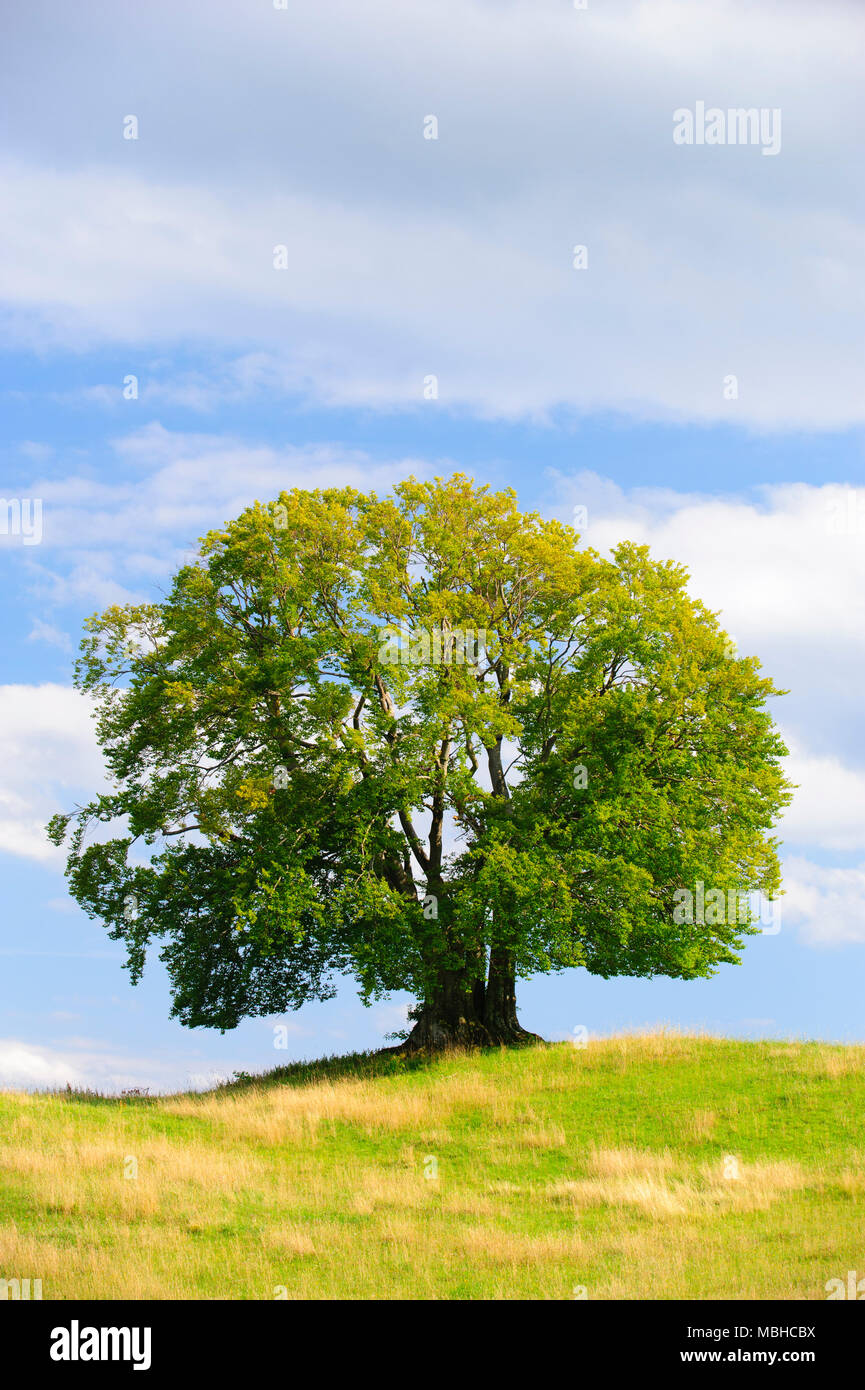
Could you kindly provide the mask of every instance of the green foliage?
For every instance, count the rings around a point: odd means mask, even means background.
[[[233,1028],[244,1016],[277,1012],[332,993],[339,973],[352,973],[366,1000],[403,988],[422,998],[436,979],[503,946],[521,974],[581,965],[596,973],[699,977],[735,960],[751,925],[674,923],[673,893],[700,880],[773,897],[780,883],[772,823],[790,796],[778,763],[785,751],[765,707],[775,689],[753,658],[735,659],[714,615],[686,594],[686,572],[626,543],[608,560],[583,548],[571,527],[519,511],[512,491],[492,493],[461,475],[425,484],[410,478],[385,499],[349,488],[285,493],[204,537],[198,561],[180,570],[163,602],[112,608],[88,621],[75,681],[97,701],[97,728],[114,788],[74,815],[55,817],[48,830],[55,843],[70,840],[69,883],[75,899],[126,945],[135,980],[154,941],[171,977],[175,1013],[185,1024]],[[440,635],[485,632],[478,661],[435,660]],[[414,660],[393,662],[397,629]]]

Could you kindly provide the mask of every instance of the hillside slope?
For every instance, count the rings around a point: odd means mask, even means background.
[[[592,1042],[583,1050],[562,1044],[519,1051],[447,1056],[431,1063],[388,1057],[339,1059],[290,1068],[212,1092],[147,1100],[8,1093],[0,1094],[0,1278],[42,1278],[43,1298],[680,1298],[826,1298],[826,1281],[865,1268],[865,1046],[747,1043],[659,1033]]]

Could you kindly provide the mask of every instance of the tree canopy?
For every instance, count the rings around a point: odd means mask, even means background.
[[[353,975],[366,1001],[406,989],[418,1000],[410,1045],[521,1040],[514,995],[516,978],[580,965],[594,974],[697,978],[738,960],[751,920],[677,921],[675,893],[700,881],[740,893],[777,894],[780,874],[771,826],[790,795],[778,761],[786,752],[765,705],[776,691],[753,657],[738,658],[715,616],[686,592],[687,572],[624,543],[608,559],[582,546],[571,526],[519,510],[513,490],[493,492],[460,474],[426,483],[409,478],[385,498],[348,488],[288,492],[208,534],[161,602],[113,607],[89,620],[75,676],[79,688],[92,694],[112,789],[48,827],[55,844],[69,840],[68,876],[73,897],[126,945],[132,978],[138,979],[154,942],[172,980],[173,1014],[186,1024],[233,1028],[246,1016],[275,1014],[332,994],[341,975]]]

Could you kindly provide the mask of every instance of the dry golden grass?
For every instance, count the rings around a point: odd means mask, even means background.
[[[152,1101],[118,1102],[64,1096],[0,1095],[0,1278],[41,1278],[45,1298],[571,1298],[579,1286],[592,1298],[823,1297],[825,1281],[860,1263],[865,1171],[858,1121],[865,1095],[865,1048],[741,1043],[659,1032],[506,1053],[455,1055],[401,1073],[397,1061],[324,1066],[309,1080],[292,1078]]]

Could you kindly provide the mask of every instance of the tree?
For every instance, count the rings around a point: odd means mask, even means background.
[[[149,944],[159,942],[172,985],[173,1015],[188,1025],[233,1028],[245,1016],[272,1014],[332,995],[340,973],[355,976],[365,1002],[407,989],[418,1000],[407,1048],[525,1041],[516,1013],[516,978],[580,965],[598,975],[704,977],[738,956],[753,919],[679,920],[676,893],[699,881],[741,893],[776,894],[780,876],[771,825],[790,795],[778,761],[786,751],[764,706],[775,690],[753,658],[737,659],[711,611],[687,595],[685,570],[650,558],[647,548],[623,543],[609,560],[583,548],[570,526],[519,511],[513,491],[493,492],[460,476],[401,484],[385,499],[349,488],[287,492],[204,537],[196,562],[181,568],[163,602],[112,608],[88,621],[75,683],[96,699],[98,733],[114,788],[48,826],[55,844],[71,838],[67,871],[73,897],[126,945],[132,980],[140,978]]]

